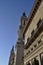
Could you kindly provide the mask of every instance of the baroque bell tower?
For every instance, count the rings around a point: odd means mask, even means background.
[[[24,50],[24,43],[23,30],[24,29],[27,19],[27,15],[26,17],[25,11],[21,17],[20,22],[20,23],[18,31],[18,37],[16,45],[16,65],[21,65],[24,61],[23,62]]]

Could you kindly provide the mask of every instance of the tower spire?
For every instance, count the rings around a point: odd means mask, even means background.
[[[11,51],[12,52],[14,52],[14,46],[13,44]]]
[[[10,53],[9,64],[7,65],[14,65],[15,54],[14,51],[14,45],[13,45]]]

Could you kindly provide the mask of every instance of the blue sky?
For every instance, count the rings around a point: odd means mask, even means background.
[[[29,15],[29,14],[32,8],[33,4],[35,0],[0,0],[0,65],[8,65],[9,58],[10,54],[10,51],[13,45],[15,46],[17,40],[17,36],[18,34],[17,33],[20,20],[20,18],[23,12],[25,11],[28,17]]]

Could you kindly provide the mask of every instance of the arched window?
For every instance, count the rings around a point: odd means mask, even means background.
[[[27,65],[31,65],[29,61],[27,64]]]
[[[32,61],[32,65],[39,65],[39,62],[35,57]]]
[[[39,65],[39,61],[35,58],[34,59],[34,63],[35,65]]]
[[[25,24],[25,19],[24,21],[24,26]]]

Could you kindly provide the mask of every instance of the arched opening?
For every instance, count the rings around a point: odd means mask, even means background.
[[[32,60],[32,65],[39,65],[39,62],[35,57],[33,61]]]
[[[29,61],[27,64],[27,65],[31,65]]]

